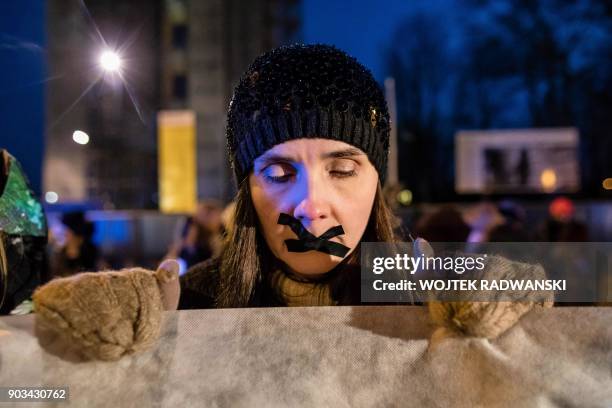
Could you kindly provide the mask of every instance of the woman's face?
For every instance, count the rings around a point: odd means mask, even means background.
[[[330,271],[345,258],[313,250],[301,253],[288,251],[284,241],[297,238],[288,226],[278,224],[279,214],[285,213],[297,218],[310,233],[318,237],[332,227],[342,225],[345,234],[330,239],[350,248],[348,255],[355,249],[365,231],[373,205],[378,183],[378,173],[364,152],[346,143],[327,139],[303,139],[289,141],[275,146],[256,159],[249,180],[252,199],[263,231],[263,235],[272,253],[296,274],[313,277]]]

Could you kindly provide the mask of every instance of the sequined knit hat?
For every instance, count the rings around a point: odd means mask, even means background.
[[[382,184],[386,174],[389,143],[389,118],[387,106],[382,92],[369,70],[352,57],[330,45],[292,45],[275,49],[257,58],[250,66],[235,89],[228,113],[227,142],[231,162],[239,183],[248,175],[256,158],[275,145],[298,138],[324,138],[346,142],[364,151],[377,170]]]

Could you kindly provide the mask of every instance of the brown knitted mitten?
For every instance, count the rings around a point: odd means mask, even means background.
[[[528,293],[527,291],[512,293],[507,291],[499,294],[509,296],[513,301],[492,299],[488,301],[479,300],[476,293],[465,292],[461,294],[463,298],[453,302],[432,301],[428,303],[429,315],[434,324],[440,327],[432,334],[431,346],[448,337],[465,336],[481,337],[491,339],[496,338],[515,325],[521,317],[536,307],[553,307],[554,293],[550,291]],[[489,256],[482,277],[489,279],[545,279],[546,275],[544,270],[540,265],[518,262],[499,256]]]
[[[36,314],[36,332],[41,346],[54,354],[69,354],[87,359],[116,360],[127,354],[145,350],[154,345],[160,334],[162,315],[162,310],[176,310],[180,291],[178,276],[178,262],[171,260],[163,262],[155,272],[138,268],[113,271],[82,273],[71,277],[56,279],[39,288],[33,295],[34,307]]]

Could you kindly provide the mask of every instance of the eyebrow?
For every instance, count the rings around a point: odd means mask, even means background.
[[[362,151],[356,148],[349,148],[347,149],[339,150],[325,153],[321,155],[321,159],[336,158],[344,158],[365,155]],[[264,164],[267,164],[275,162],[294,162],[298,161],[293,157],[289,156],[285,156],[274,154],[266,154],[264,153],[261,157],[256,160]]]
[[[354,148],[347,148],[349,149],[340,150],[327,153],[326,153],[321,157],[325,159],[328,158],[343,158],[364,155],[364,154],[361,150]]]

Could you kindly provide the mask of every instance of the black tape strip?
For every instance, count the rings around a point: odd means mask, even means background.
[[[339,225],[331,228],[318,237],[310,233],[302,224],[299,220],[288,214],[281,213],[278,220],[278,224],[289,226],[293,232],[297,235],[298,239],[289,239],[284,241],[287,247],[290,252],[306,252],[311,250],[315,250],[321,252],[340,257],[344,257],[351,249],[339,243],[328,240],[332,238],[344,234],[343,228]]]

